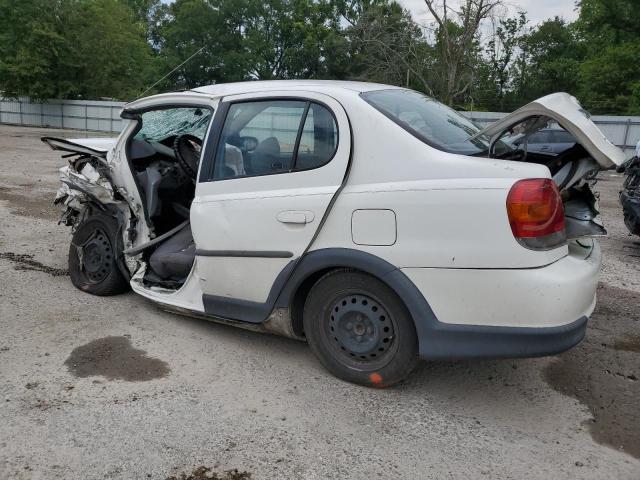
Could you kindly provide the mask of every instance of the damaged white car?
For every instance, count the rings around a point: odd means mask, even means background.
[[[322,364],[338,377],[367,386],[387,386],[404,378],[420,358],[516,357],[555,354],[581,341],[595,303],[601,253],[595,237],[605,234],[589,179],[599,170],[624,163],[624,153],[606,139],[573,97],[561,92],[539,99],[482,131],[460,114],[417,92],[385,85],[330,81],[273,81],[214,85],[179,93],[157,95],[127,104],[121,116],[130,121],[117,139],[42,139],[68,158],[56,202],[63,206],[62,221],[74,229],[68,258],[72,284],[89,293],[108,296],[130,289],[172,311],[307,340]],[[550,155],[527,149],[527,138],[543,128],[566,129],[577,141],[564,151]]]

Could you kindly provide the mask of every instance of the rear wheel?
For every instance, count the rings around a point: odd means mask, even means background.
[[[117,264],[116,236],[118,231],[116,222],[112,218],[100,215],[93,215],[80,223],[73,236],[70,247],[68,264],[71,281],[74,286],[81,290],[94,295],[105,296],[118,294],[128,290],[129,284],[120,271]]]
[[[349,270],[336,270],[325,275],[314,285],[305,303],[303,318],[305,334],[312,349],[325,368],[338,377],[351,382],[374,387],[388,386],[403,380],[411,371],[417,362],[417,338],[412,320],[400,298],[384,283],[370,275]]]

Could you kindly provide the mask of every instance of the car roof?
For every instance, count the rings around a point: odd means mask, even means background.
[[[260,92],[272,90],[309,90],[321,92],[333,91],[337,89],[347,90],[359,93],[373,90],[392,89],[398,89],[399,87],[381,84],[364,82],[350,81],[326,80],[267,80],[263,81],[249,81],[217,84],[199,87],[190,91],[217,96]]]

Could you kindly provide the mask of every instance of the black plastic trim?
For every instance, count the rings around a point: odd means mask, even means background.
[[[237,257],[260,258],[289,258],[293,257],[293,253],[288,251],[260,251],[238,250],[210,250],[196,249],[196,256],[215,257]]]
[[[204,309],[206,314],[230,320],[241,321],[249,323],[262,323],[269,317],[278,294],[282,289],[296,264],[296,261],[290,261],[277,276],[265,302],[256,302],[213,295],[203,294],[203,299]]]
[[[413,319],[419,343],[419,354],[421,358],[430,359],[496,358],[529,357],[549,355],[565,351],[579,342],[584,336],[586,330],[587,318],[583,317],[569,324],[558,327],[505,327],[443,323],[438,320],[426,299],[411,280],[399,269],[377,256],[358,250],[337,248],[312,251],[302,258],[274,304],[274,308],[288,308],[292,303],[295,293],[305,279],[317,272],[331,268],[354,268],[376,277],[387,284],[403,301]]]
[[[384,282],[401,298],[413,319],[419,343],[419,356],[424,359],[443,360],[478,358],[501,358],[534,357],[556,354],[569,349],[581,341],[585,335],[588,318],[582,317],[569,324],[553,327],[507,327],[443,323],[439,321],[425,298],[415,285],[402,271],[379,257],[362,251],[342,248],[330,248],[312,251],[298,261],[290,261],[276,278],[266,300],[262,303],[205,294],[203,300],[206,314],[227,319],[255,324],[264,322],[275,308],[291,308],[295,294],[304,281],[315,273],[332,268],[353,268],[372,275]]]

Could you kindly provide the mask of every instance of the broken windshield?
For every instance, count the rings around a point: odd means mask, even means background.
[[[159,142],[169,137],[187,134],[194,135],[203,141],[208,124],[212,114],[211,110],[200,108],[172,108],[168,109],[154,110],[142,114],[142,127],[134,138],[150,141],[155,141]]]

